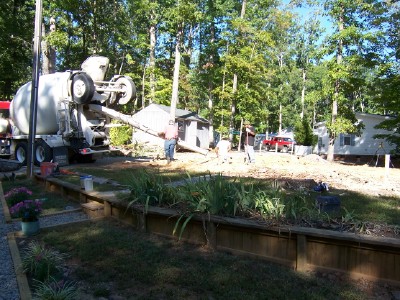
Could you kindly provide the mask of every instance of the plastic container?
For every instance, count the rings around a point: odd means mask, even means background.
[[[40,164],[40,168],[41,176],[42,176],[46,177],[52,174],[56,168],[58,164],[57,163],[47,162],[43,162]]]
[[[80,176],[80,181],[81,189],[84,189],[86,191],[92,191],[93,189],[93,180],[92,176],[88,175],[84,176]]]
[[[316,199],[316,205],[320,212],[340,212],[340,208],[341,202],[339,197],[337,196],[318,196]]]

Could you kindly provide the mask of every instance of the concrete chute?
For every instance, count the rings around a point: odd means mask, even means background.
[[[99,105],[93,104],[89,104],[89,110],[99,113],[120,121],[144,132],[157,137],[161,139],[159,136],[157,131],[155,131],[148,127],[141,124],[133,119],[131,116],[123,114],[112,109]],[[196,146],[190,145],[182,140],[178,140],[177,143],[180,147],[202,154],[207,156],[208,150]]]

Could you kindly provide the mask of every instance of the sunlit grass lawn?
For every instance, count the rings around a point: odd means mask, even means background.
[[[72,269],[74,270],[69,278],[78,283],[83,298],[88,296],[105,297],[117,294],[128,299],[366,299],[366,295],[347,282],[340,281],[333,284],[328,280],[296,272],[288,268],[263,261],[208,250],[200,246],[196,246],[144,233],[140,233],[114,220],[103,220],[44,231],[36,238],[42,240],[49,246],[69,255]]]
[[[119,170],[113,169],[102,168],[104,169],[96,168],[79,168],[72,168],[69,170],[79,173],[83,173],[91,175],[110,179],[119,183],[122,185],[129,185],[133,179],[134,180],[138,173],[142,171],[142,168],[136,168],[117,169]],[[146,168],[147,171],[151,172],[163,177],[165,183],[176,181],[189,178],[186,172],[173,171],[167,171],[158,169]],[[199,173],[201,172],[195,173],[193,172],[189,174],[193,177],[196,176],[206,175],[209,174],[205,172]]]

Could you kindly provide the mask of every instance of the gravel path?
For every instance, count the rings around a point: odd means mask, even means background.
[[[20,231],[21,228],[20,221],[15,221],[11,223],[7,224],[5,220],[2,204],[0,200],[0,265],[1,263],[0,272],[0,300],[16,300],[20,299],[16,276],[12,259],[10,253],[7,237],[7,233],[12,232]],[[64,214],[47,215],[49,216],[43,215],[40,219],[40,227],[46,227],[53,226],[65,223],[78,221],[88,219],[87,215],[81,211],[74,210],[69,212],[67,210]]]

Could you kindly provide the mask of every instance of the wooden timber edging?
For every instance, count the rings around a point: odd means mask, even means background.
[[[359,234],[293,226],[269,227],[261,222],[246,219],[204,215],[195,215],[186,226],[181,236],[182,240],[193,243],[207,245],[217,250],[228,251],[234,254],[251,256],[282,264],[299,271],[331,271],[347,273],[352,278],[365,278],[371,280],[379,280],[400,286],[400,239],[394,238],[377,237]],[[37,176],[38,181],[44,182],[47,190],[59,192],[64,197],[83,203],[94,201],[104,204],[104,216],[116,218],[125,223],[129,223],[138,230],[161,235],[173,238],[177,238],[180,233],[173,235],[174,228],[180,215],[176,210],[156,207],[149,207],[145,212],[142,206],[128,208],[108,192],[104,193],[92,191],[87,192],[74,185],[62,181],[56,178],[45,178]]]

